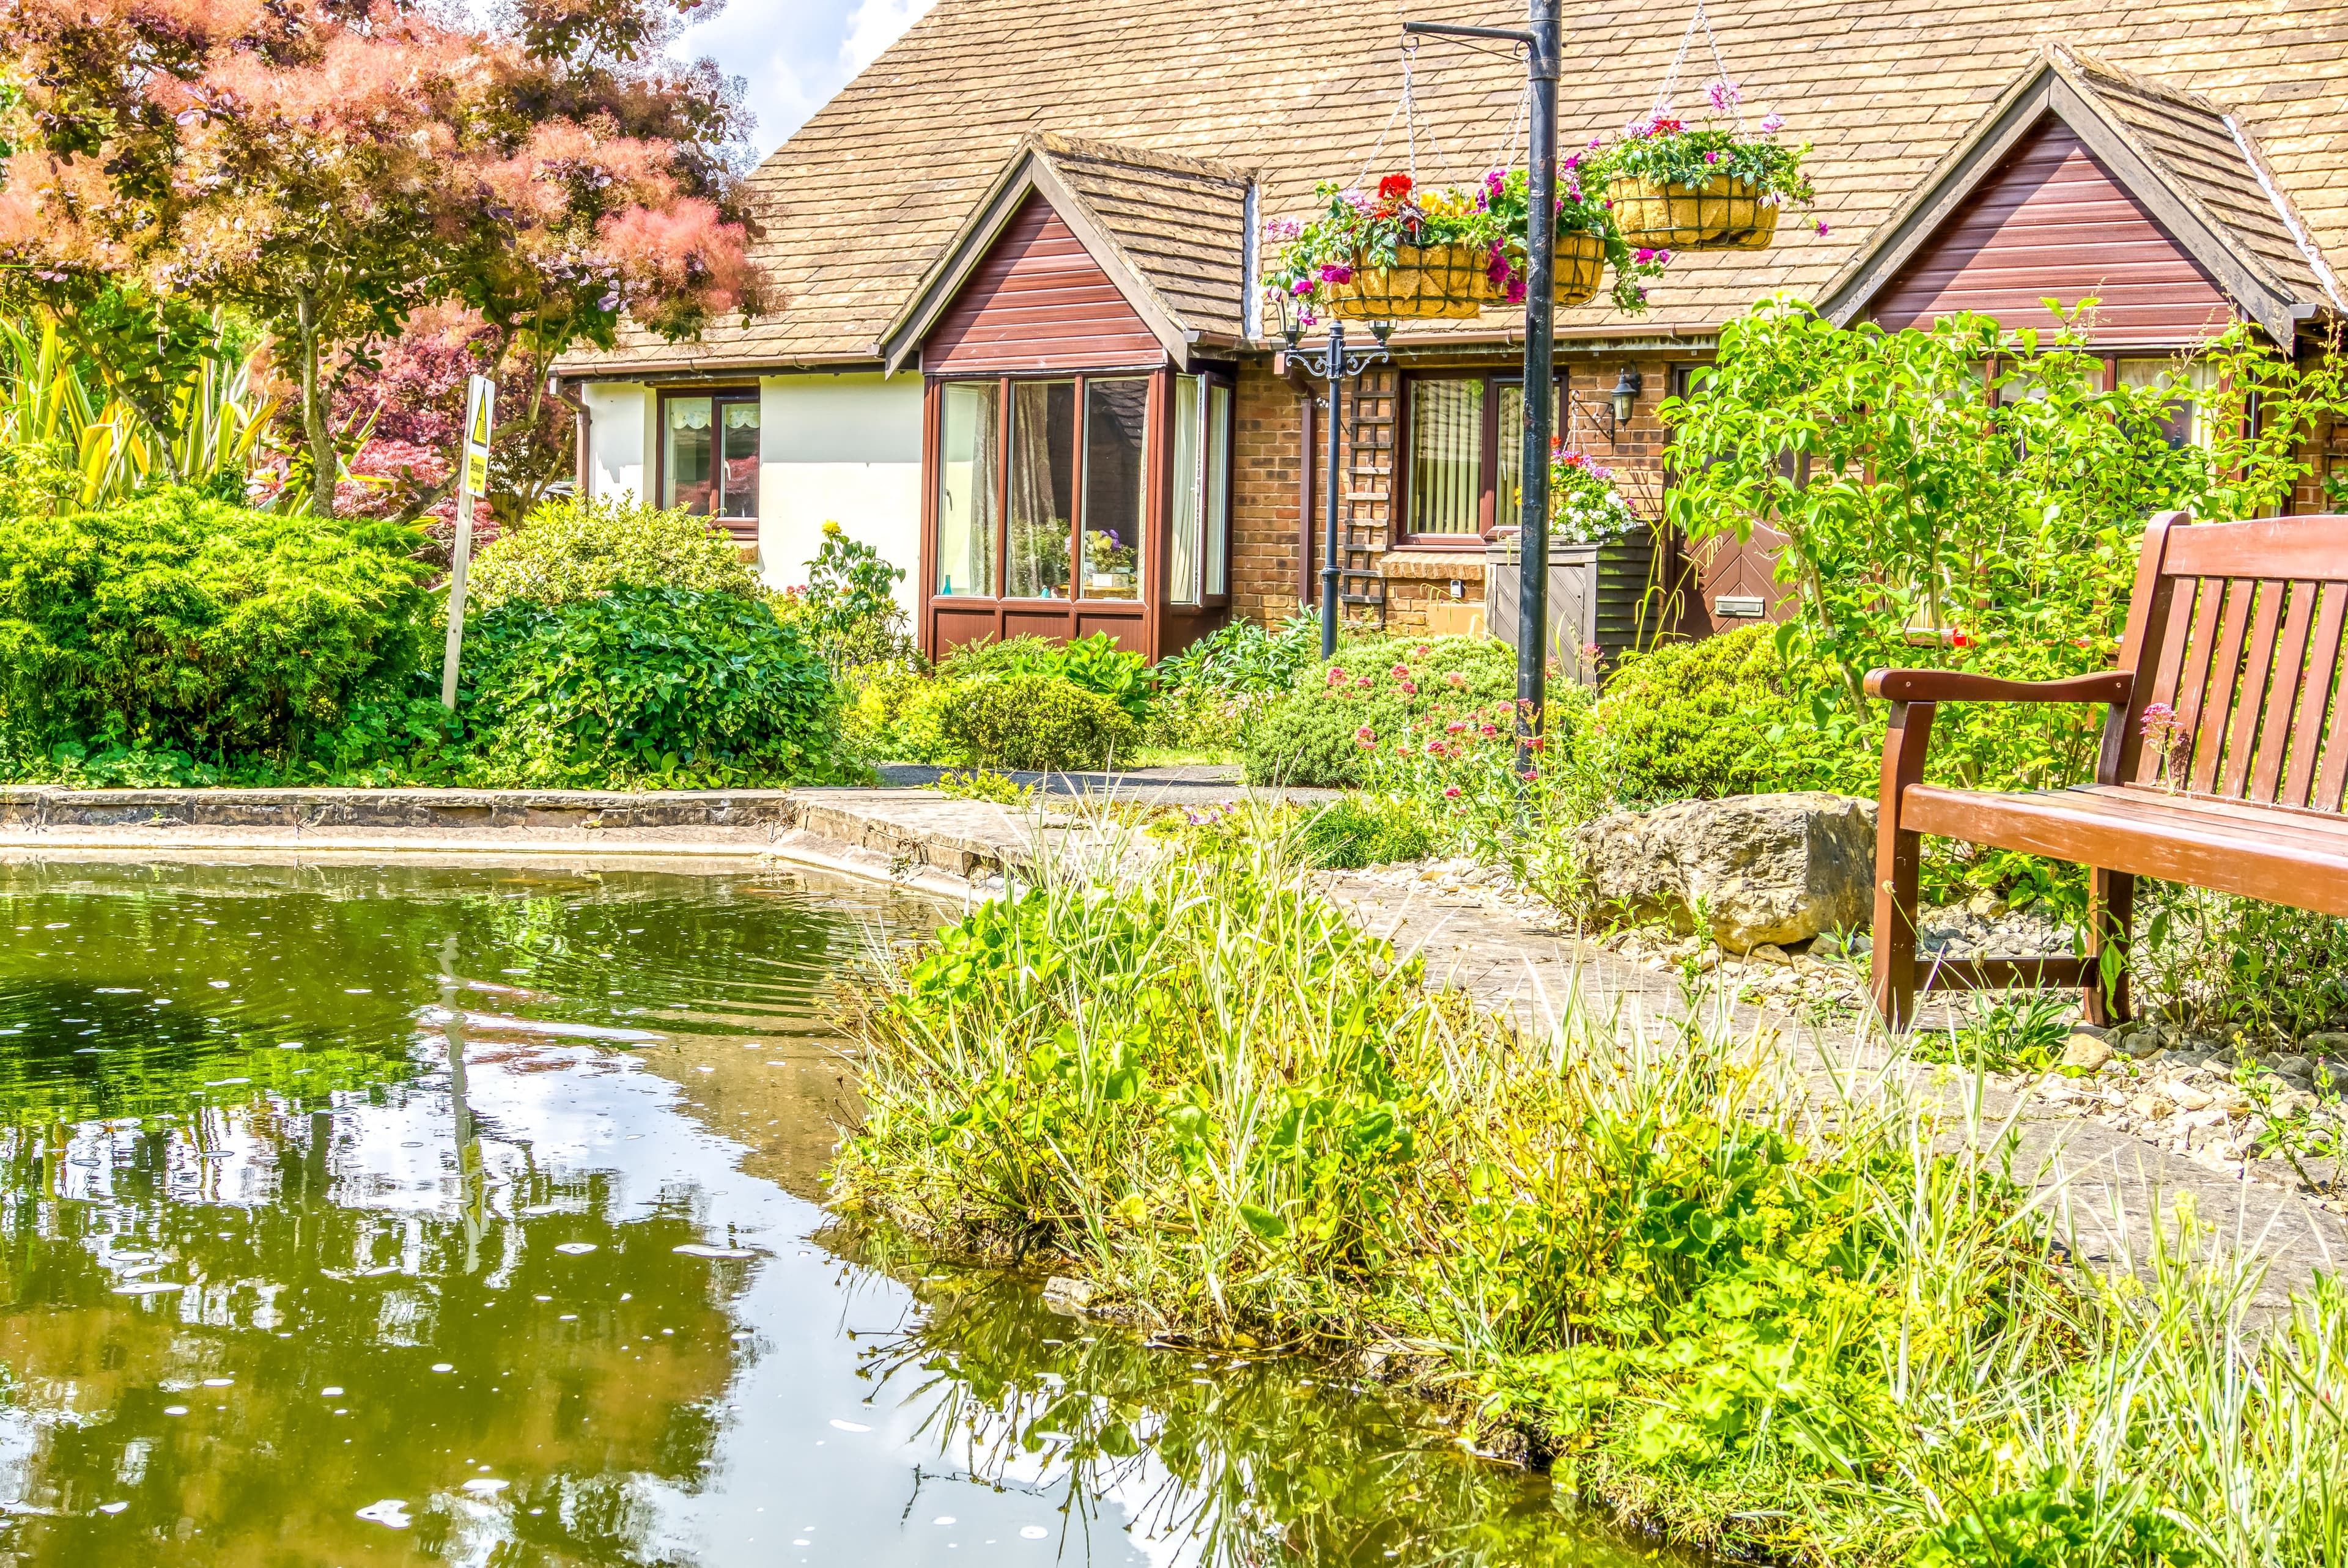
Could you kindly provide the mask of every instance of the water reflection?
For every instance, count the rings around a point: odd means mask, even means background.
[[[1042,1311],[1030,1284],[956,1271],[833,1226],[810,1198],[849,1099],[822,1025],[824,992],[871,932],[920,930],[930,910],[784,875],[0,866],[0,1560],[20,1564],[447,1563],[483,1568],[565,1564],[1367,1563],[1603,1563],[1622,1554],[1570,1527],[1538,1480],[1473,1460],[1413,1408],[1313,1386],[1310,1369],[1169,1353]]]

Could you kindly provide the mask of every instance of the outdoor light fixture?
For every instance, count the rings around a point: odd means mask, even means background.
[[[1637,398],[1643,389],[1643,380],[1636,368],[1625,365],[1611,393],[1612,419],[1609,431],[1610,442],[1613,439],[1617,428],[1630,423]]]

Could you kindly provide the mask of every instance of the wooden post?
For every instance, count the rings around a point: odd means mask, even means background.
[[[466,422],[459,467],[441,698],[445,709],[455,712],[467,582],[476,501],[487,493],[489,439],[493,423],[494,383],[481,375],[469,377]]]
[[[1916,981],[1916,914],[1919,897],[1921,835],[1901,826],[1900,810],[1905,789],[1921,781],[1936,706],[1931,702],[1892,702],[1882,763],[1879,799],[1879,841],[1876,854],[1872,978],[1875,1000],[1888,1029],[1903,1031],[1912,1020]]]

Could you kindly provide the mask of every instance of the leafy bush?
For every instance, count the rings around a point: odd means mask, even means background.
[[[1040,772],[1099,769],[1135,743],[1138,732],[1131,717],[1110,698],[1055,675],[1014,673],[991,679],[943,681],[937,722],[941,734],[961,762],[983,767]]]
[[[1286,692],[1295,685],[1300,676],[1319,661],[1319,622],[1313,615],[1300,613],[1291,617],[1273,631],[1251,620],[1235,620],[1158,664],[1154,672],[1161,692],[1204,692],[1229,696]]]
[[[1407,802],[1392,797],[1350,794],[1313,813],[1302,828],[1301,845],[1304,854],[1317,865],[1334,869],[1347,869],[1417,859],[1426,855],[1434,844],[1427,825]]]
[[[571,497],[544,507],[482,548],[469,569],[469,607],[483,611],[517,599],[553,607],[594,596],[625,584],[756,599],[762,591],[756,574],[731,538],[703,518],[647,507],[634,500]]]
[[[1343,787],[1363,782],[1365,753],[1395,743],[1412,725],[1459,717],[1478,709],[1514,702],[1514,651],[1489,639],[1437,638],[1429,640],[1401,639],[1343,648],[1334,661],[1308,669],[1292,692],[1268,707],[1247,733],[1245,749],[1247,778],[1253,783]]]
[[[796,606],[795,618],[835,671],[905,659],[910,651],[905,615],[893,595],[893,586],[906,576],[904,569],[890,565],[870,545],[849,538],[836,521],[826,521],[818,555],[808,565],[809,582],[788,595]]]
[[[956,681],[983,680],[1010,675],[1053,676],[1113,700],[1138,725],[1148,718],[1152,698],[1147,662],[1140,654],[1121,650],[1107,633],[1100,633],[1059,643],[1032,635],[965,645],[950,652],[940,667],[941,676]]]
[[[1577,764],[1622,803],[1633,804],[1797,789],[1848,787],[1873,791],[1866,774],[1872,762],[1864,745],[1840,744],[1813,723],[1808,702],[1791,697],[1771,628],[1753,627],[1695,641],[1665,643],[1647,652],[1626,654],[1608,682],[1581,739]]]
[[[420,664],[423,594],[416,531],[378,521],[350,523],[248,510],[188,488],[164,488],[105,511],[55,516],[0,514],[0,708],[17,730],[88,752],[180,751],[206,761],[252,750],[283,758],[343,722],[356,702],[402,682]]]
[[[626,586],[551,607],[515,598],[482,618],[468,668],[470,726],[480,740],[479,770],[486,782],[508,786],[729,787],[843,781],[862,774],[842,746],[837,691],[828,669],[801,635],[754,599],[675,589]]]
[[[943,765],[960,762],[939,725],[950,685],[918,665],[910,662],[870,666],[853,671],[846,718],[847,742],[856,755],[875,761],[906,762]]]

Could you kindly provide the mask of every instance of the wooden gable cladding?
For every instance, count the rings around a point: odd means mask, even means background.
[[[1973,194],[1874,302],[1870,315],[1884,327],[1896,330],[1966,310],[1989,314],[2009,329],[2054,324],[2043,302],[2051,297],[2068,304],[2096,297],[2095,336],[2105,343],[2176,344],[2194,340],[2230,319],[2231,308],[2219,287],[2066,125],[2049,118]]]
[[[1167,357],[1159,340],[1056,211],[1042,197],[1030,195],[1008,221],[922,344],[922,365],[927,374],[997,374],[1157,366]]]

